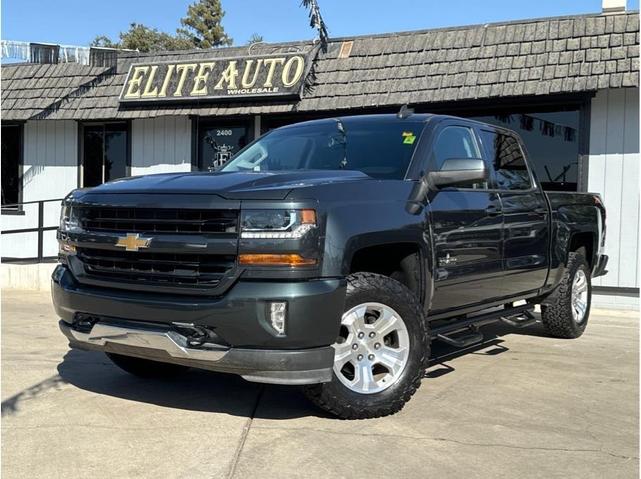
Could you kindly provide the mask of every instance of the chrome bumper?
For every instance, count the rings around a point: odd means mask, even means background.
[[[250,381],[266,383],[296,385],[326,382],[331,380],[334,350],[331,346],[298,350],[270,350],[226,347],[213,344],[207,344],[197,347],[189,347],[185,336],[174,330],[131,321],[105,322],[100,321],[94,324],[88,332],[78,329],[62,320],[58,323],[61,330],[69,340],[70,347],[112,353],[221,372],[237,374]]]
[[[171,358],[207,361],[218,361],[224,357],[230,348],[213,348],[203,349],[189,348],[185,337],[176,331],[149,327],[137,329],[112,324],[96,323],[89,333],[81,332],[72,328],[62,320],[59,325],[63,333],[72,341],[104,348],[107,344],[120,345],[136,348],[165,351]]]

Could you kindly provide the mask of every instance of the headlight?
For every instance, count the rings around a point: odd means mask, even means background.
[[[63,205],[61,211],[60,220],[60,224],[59,228],[61,232],[67,233],[80,231],[80,223],[78,215],[78,209],[68,205]]]
[[[260,238],[269,239],[300,239],[308,232],[317,227],[315,210],[307,209],[301,210],[246,210],[242,212],[241,221],[241,238],[248,239]]]

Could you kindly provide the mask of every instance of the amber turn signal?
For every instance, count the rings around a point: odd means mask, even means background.
[[[316,224],[316,214],[315,210],[311,209],[302,209],[304,210],[300,210],[301,216],[301,223],[304,224]]]
[[[291,266],[293,267],[315,265],[318,260],[310,258],[305,258],[298,254],[242,254],[238,256],[240,265],[255,265],[278,266]]]

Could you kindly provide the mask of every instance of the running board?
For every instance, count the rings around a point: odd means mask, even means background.
[[[502,322],[510,326],[517,328],[522,328],[530,326],[536,323],[537,321],[531,311],[525,311],[522,315],[515,317],[510,318],[505,316],[500,318]]]
[[[439,340],[458,348],[462,348],[482,342],[484,336],[476,329],[481,326],[501,321],[512,326],[519,327],[524,327],[532,324],[536,321],[532,313],[535,305],[529,304],[519,306],[506,308],[490,312],[473,317],[453,321],[449,323],[432,329],[430,335],[432,340]],[[466,330],[470,330],[468,333],[456,338],[451,336],[452,333],[460,332]],[[522,320],[513,318],[526,317]]]
[[[436,339],[440,340],[452,346],[459,348],[465,348],[478,343],[482,342],[484,338],[483,334],[479,332],[476,328],[470,328],[470,333],[455,338],[443,334],[439,334]]]

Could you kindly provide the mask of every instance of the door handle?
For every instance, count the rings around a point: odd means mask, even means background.
[[[533,212],[537,214],[547,214],[547,209],[543,207],[538,207],[534,209]]]
[[[489,205],[485,210],[486,214],[489,216],[496,216],[500,214],[502,214],[502,210],[500,207],[493,205]]]

